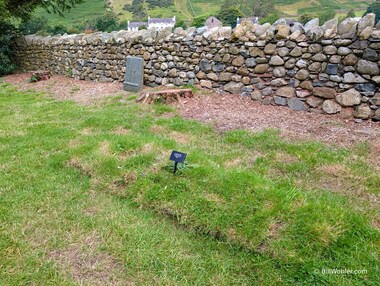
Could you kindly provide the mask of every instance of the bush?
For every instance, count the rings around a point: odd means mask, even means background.
[[[119,29],[118,18],[116,14],[112,12],[108,12],[101,16],[100,16],[94,19],[90,20],[85,23],[85,29],[98,30],[98,31],[107,32],[111,32]]]
[[[186,24],[183,20],[178,20],[180,21],[177,21],[174,28],[182,27],[183,29],[187,29],[187,25]]]
[[[47,19],[43,17],[32,17],[30,18],[22,21],[19,27],[19,31],[24,35],[37,34],[41,35],[45,35],[49,33],[50,31],[50,27],[49,27]]]
[[[68,29],[69,30],[66,26],[62,25],[57,25],[55,26],[50,29],[50,33],[53,35],[63,34],[68,33]]]
[[[14,71],[15,67],[14,61],[12,59],[13,55],[12,46],[12,42],[13,38],[16,34],[17,33],[15,27],[7,22],[3,21],[0,20],[0,76],[12,73]]]
[[[268,23],[272,24],[280,18],[280,14],[276,11],[271,13],[265,17],[259,20],[260,24]]]
[[[195,17],[192,22],[191,25],[192,27],[196,27],[197,28],[205,26],[205,21],[207,20],[208,16],[198,16],[200,17]]]

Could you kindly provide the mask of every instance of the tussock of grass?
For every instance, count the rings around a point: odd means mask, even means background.
[[[0,285],[42,284],[67,285],[92,282],[149,285],[202,285],[206,284],[229,285],[281,284],[324,285],[374,285],[380,280],[378,263],[380,245],[378,196],[380,188],[380,176],[368,162],[369,146],[344,149],[315,142],[290,142],[280,138],[277,131],[271,130],[255,134],[244,131],[233,131],[218,135],[208,126],[178,117],[173,109],[164,105],[141,106],[127,100],[111,99],[97,106],[79,106],[71,102],[57,102],[37,93],[22,93],[0,82],[0,260]],[[168,157],[173,149],[189,153],[186,163],[175,177]],[[321,269],[368,269],[365,275],[322,275]],[[86,274],[88,269],[104,265],[98,279]],[[337,189],[336,181],[343,183]],[[72,260],[76,251],[78,260]]]

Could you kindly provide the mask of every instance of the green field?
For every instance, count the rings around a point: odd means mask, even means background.
[[[329,9],[337,10],[339,15],[345,15],[349,9],[355,9],[357,13],[360,17],[372,1],[368,0],[359,0],[355,1],[349,0],[320,0],[316,1],[302,0],[277,0],[275,8],[285,17],[296,17],[304,13],[313,13],[323,11]],[[147,12],[152,17],[173,17],[175,14],[179,20],[183,20],[189,23],[194,16],[197,17],[203,15],[216,15],[219,10],[221,1],[217,0],[190,0],[193,9],[190,8],[189,0],[174,0],[174,5],[169,7],[152,9]],[[51,26],[62,24],[68,26],[77,26],[85,21],[104,14],[106,10],[104,4],[104,0],[87,0],[84,4],[79,5],[70,12],[66,13],[64,18],[57,15],[47,13],[41,9],[37,10],[36,15],[47,17],[48,21]],[[132,0],[114,0],[112,3],[112,9],[118,16],[121,21],[126,20],[133,20],[133,16],[130,12],[123,10],[123,6],[127,3],[131,4]]]
[[[91,106],[81,106],[69,101],[59,102],[47,95],[31,91],[21,92],[9,85],[0,82],[0,285],[376,285],[380,281],[379,256],[380,252],[379,209],[380,175],[368,161],[370,151],[367,144],[360,144],[349,149],[313,142],[291,142],[273,130],[257,133],[236,130],[221,134],[206,125],[182,119],[173,108],[159,104],[147,106],[134,103],[135,95],[113,97]],[[168,157],[173,149],[188,153],[187,163],[175,177]],[[361,275],[324,275],[323,269],[366,270]]]
[[[36,10],[36,15],[46,17],[50,26],[53,26],[61,24],[69,27],[82,24],[84,21],[103,15],[105,11],[104,0],[86,0],[84,3],[73,8],[62,17],[56,14],[51,13],[47,13],[44,9],[40,8]]]

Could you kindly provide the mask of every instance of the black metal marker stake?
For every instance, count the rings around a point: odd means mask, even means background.
[[[186,158],[187,154],[181,152],[175,151],[173,151],[170,157],[170,160],[175,162],[174,167],[174,175],[175,175],[178,169],[178,163],[184,163],[184,162]]]

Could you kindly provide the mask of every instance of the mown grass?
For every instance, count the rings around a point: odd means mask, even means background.
[[[367,162],[369,150],[365,143],[348,150],[315,142],[292,142],[280,137],[276,130],[254,133],[236,130],[221,135],[209,126],[180,118],[173,108],[163,105],[142,106],[134,103],[134,98],[113,97],[95,106],[81,106],[71,102],[58,102],[46,95],[33,92],[20,92],[11,86],[0,83],[0,285],[75,285],[79,283],[98,285],[134,283],[138,285],[374,285],[380,280],[379,257],[380,243],[378,198],[380,190],[380,176]],[[174,177],[168,157],[173,149],[188,153],[187,164]],[[367,270],[365,275],[324,275],[322,269],[336,269]]]

